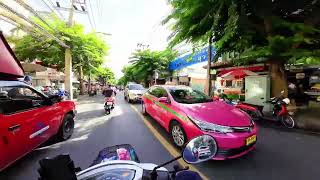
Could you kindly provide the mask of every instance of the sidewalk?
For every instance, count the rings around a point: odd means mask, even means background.
[[[85,94],[87,95],[78,95],[77,99],[74,99],[74,100],[76,104],[77,105],[82,104],[86,104],[95,102],[95,98],[100,95],[97,95],[93,97],[89,97],[89,95]]]
[[[311,104],[310,107],[303,109],[298,109],[294,117],[294,118],[296,121],[296,127],[310,131],[315,131],[320,132],[320,106],[317,104]]]

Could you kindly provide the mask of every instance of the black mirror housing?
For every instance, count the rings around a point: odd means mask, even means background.
[[[56,102],[61,102],[62,98],[58,95],[51,95],[50,97],[49,95],[48,102],[49,100],[51,104],[58,103]]]

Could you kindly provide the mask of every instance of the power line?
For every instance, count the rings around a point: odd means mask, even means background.
[[[96,29],[97,28],[96,25],[92,9],[91,3],[90,0],[87,4],[87,1],[85,0],[84,2],[86,7],[88,11],[88,15],[87,13],[89,21],[93,29]],[[90,14],[90,13],[91,12],[92,16],[92,20],[91,21]],[[89,11],[88,3],[89,5],[90,7],[90,12]]]
[[[97,13],[99,17],[100,15],[101,17],[101,10],[102,12],[101,7],[101,1],[100,0],[96,0]]]
[[[95,26],[95,28],[97,28],[96,19],[94,13],[93,14],[92,4],[91,0],[87,0],[89,1],[90,9],[93,21],[93,22]]]
[[[35,27],[39,29],[43,34],[49,38],[51,38],[58,42],[60,45],[66,48],[71,48],[68,46],[62,41],[50,33],[42,27],[36,23],[30,20],[25,16],[24,15],[17,12],[10,7],[0,1],[0,6],[7,10],[8,11],[12,13],[20,18],[24,20]]]
[[[32,30],[30,29],[34,29],[30,26],[22,23],[17,22],[17,20],[10,16],[1,12],[0,15],[1,15],[0,18],[1,19],[6,22],[11,24],[16,27],[22,29],[27,32],[29,32],[32,37],[38,40],[39,40],[39,37],[36,37],[36,33]]]
[[[44,23],[51,29],[55,31],[56,30],[52,28],[39,14],[31,7],[27,4],[21,0],[13,0],[15,1],[20,5],[25,8],[25,9],[29,11],[38,18]]]
[[[43,0],[41,1],[45,3],[45,4],[51,11],[52,12],[59,17],[59,15],[61,19],[65,19],[63,15],[60,11],[58,11],[54,8],[54,4],[49,0]],[[49,2],[50,4],[51,5],[48,4]]]

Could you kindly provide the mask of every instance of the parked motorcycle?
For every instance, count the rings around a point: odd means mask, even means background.
[[[284,98],[283,93],[284,95],[284,91],[282,91],[280,96],[271,98],[270,100],[266,102],[272,104],[272,111],[270,112],[263,112],[263,106],[260,106],[243,103],[238,103],[234,106],[244,111],[254,120],[264,119],[268,120],[279,121],[286,127],[288,128],[292,128],[295,126],[295,122],[291,115],[291,114],[292,113],[287,110],[287,106],[290,102],[289,98]]]
[[[119,145],[108,147],[100,151],[98,155],[90,167],[84,170],[75,167],[75,166],[69,155],[60,155],[51,159],[47,158],[39,161],[40,167],[38,171],[39,175],[40,175],[39,180],[104,180],[110,179],[129,180],[139,180],[143,179],[154,180],[202,180],[201,176],[196,172],[188,170],[188,167],[182,168],[178,166],[174,166],[174,171],[168,171],[164,166],[176,161],[182,157],[187,163],[194,164],[209,160],[213,158],[217,151],[217,147],[214,139],[208,135],[203,135],[194,138],[188,143],[182,152],[182,155],[160,165],[149,163],[140,163],[139,159],[133,147],[127,144]]]
[[[92,90],[89,91],[89,96],[92,96],[97,95],[97,91],[92,89]]]

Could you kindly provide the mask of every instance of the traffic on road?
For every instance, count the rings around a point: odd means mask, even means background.
[[[69,0],[65,1],[39,0],[0,1],[0,180],[222,180],[316,180],[320,179],[319,163],[320,139],[320,0],[262,0],[258,1],[244,0],[233,1],[223,0],[144,0],[134,1]]]

